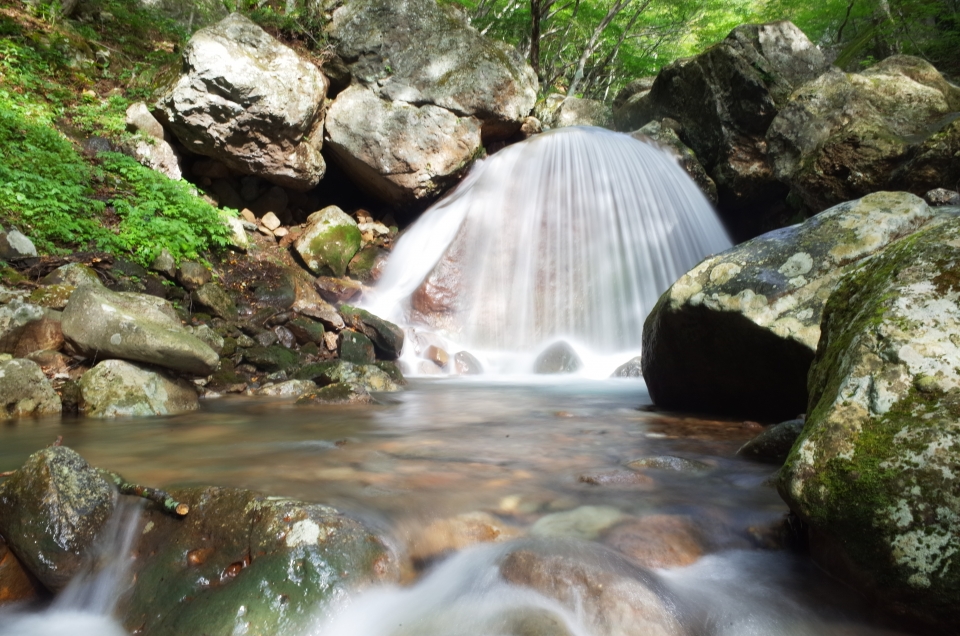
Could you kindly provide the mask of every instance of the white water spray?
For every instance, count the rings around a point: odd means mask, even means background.
[[[578,127],[550,131],[509,147],[478,164],[459,188],[425,213],[399,240],[380,282],[366,304],[370,310],[407,326],[419,326],[443,335],[448,345],[477,353],[497,371],[529,371],[533,355],[546,344],[563,338],[582,352],[622,362],[639,352],[643,321],[665,289],[707,255],[729,248],[730,242],[707,199],[671,156],[654,146],[625,135],[598,128]]]

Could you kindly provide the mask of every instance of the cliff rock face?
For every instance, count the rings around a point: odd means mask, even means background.
[[[816,212],[837,203],[883,189],[907,190],[919,196],[937,187],[955,189],[960,177],[960,89],[948,83],[933,66],[921,59],[908,56],[893,56],[858,74],[833,69],[803,86],[793,94],[772,123],[767,135],[774,172],[811,211]]]
[[[316,185],[326,170],[321,153],[323,126],[322,109],[328,83],[322,73],[240,14],[232,14],[223,20],[194,34],[183,53],[183,73],[157,104],[158,113],[175,136],[191,152],[217,159],[233,170],[262,177],[276,184],[298,190],[306,190]]]
[[[938,628],[941,633],[955,632],[960,626],[960,500],[960,340],[960,219],[953,219],[904,239],[845,277],[829,299],[823,316],[822,335],[809,378],[810,408],[805,427],[780,474],[779,491],[794,512],[809,525],[813,551],[825,568],[877,599],[884,606]]]

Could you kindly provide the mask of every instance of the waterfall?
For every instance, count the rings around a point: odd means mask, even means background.
[[[449,347],[484,353],[487,361],[533,354],[546,344],[561,339],[595,355],[616,356],[622,363],[628,352],[639,352],[643,322],[660,295],[678,278],[706,256],[730,247],[730,242],[708,201],[673,157],[657,147],[624,134],[589,126],[554,130],[517,143],[478,163],[458,189],[423,214],[401,237],[366,307],[401,324],[441,334]]]

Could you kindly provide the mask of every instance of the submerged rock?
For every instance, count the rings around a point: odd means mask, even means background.
[[[573,347],[563,340],[551,345],[538,355],[534,363],[534,372],[538,374],[561,374],[574,373],[581,369],[583,364]]]
[[[37,363],[24,359],[0,361],[0,420],[27,417],[35,417],[59,415],[62,409],[61,400]]]
[[[114,508],[116,493],[113,487],[77,453],[67,447],[48,447],[31,455],[23,466],[0,485],[0,532],[23,565],[50,591],[60,591],[80,570],[85,556],[90,553],[98,535],[105,526]]]
[[[185,380],[172,377],[159,370],[121,360],[105,360],[84,374],[80,380],[81,399],[80,411],[88,417],[101,418],[157,416],[193,411],[199,408],[198,396],[194,387]]]
[[[159,636],[190,634],[263,634],[298,633],[310,624],[318,607],[364,584],[393,582],[397,577],[397,561],[379,537],[333,508],[243,490],[208,487],[170,491],[174,498],[191,506],[189,515],[179,520],[151,506],[141,517],[133,567],[136,583],[121,602],[118,613],[127,629]]]
[[[702,532],[689,518],[676,515],[655,514],[646,516],[619,524],[609,531],[603,539],[604,543],[627,556],[632,562],[640,566],[650,568],[681,567],[687,566],[699,559],[707,551]]]
[[[530,529],[531,536],[550,537],[570,537],[590,540],[598,537],[602,532],[623,519],[624,515],[619,509],[609,506],[581,506],[572,510],[550,514],[539,519]]]
[[[905,190],[921,195],[935,187],[955,188],[960,178],[960,164],[956,159],[960,144],[960,89],[949,84],[933,66],[918,57],[892,56],[860,73],[845,73],[835,68],[797,90],[770,126],[767,136],[775,173],[810,210],[816,212],[835,204],[879,190]]]
[[[191,152],[217,159],[236,171],[260,176],[279,185],[298,190],[306,190],[316,185],[325,172],[325,164],[320,153],[323,137],[323,103],[328,83],[317,67],[300,59],[293,50],[281,44],[243,15],[234,13],[215,25],[202,29],[192,36],[183,53],[184,73],[157,104],[168,128]]]
[[[785,420],[807,410],[807,373],[817,347],[824,304],[842,276],[862,261],[928,224],[942,222],[945,217],[912,194],[881,192],[839,205],[795,226],[770,232],[703,261],[673,284],[657,303],[644,324],[642,368],[650,394],[656,405],[673,409],[749,416],[754,419]]]
[[[905,239],[846,276],[831,296],[823,315],[823,333],[810,374],[810,407],[804,429],[780,473],[779,491],[792,509],[809,527],[812,551],[822,566],[892,611],[944,633],[960,630],[960,570],[957,566],[960,538],[960,374],[960,219],[954,219]]]
[[[736,453],[741,456],[759,461],[782,464],[787,457],[792,447],[801,433],[804,426],[804,419],[794,419],[772,426],[743,445]]]

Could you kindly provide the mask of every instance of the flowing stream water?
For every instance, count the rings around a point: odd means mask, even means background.
[[[615,515],[620,523],[655,514],[691,518],[703,532],[702,557],[690,566],[656,570],[654,576],[677,600],[681,622],[691,635],[875,636],[895,633],[873,625],[854,597],[821,573],[804,557],[770,547],[769,531],[787,511],[768,481],[776,468],[739,459],[734,451],[757,432],[741,422],[675,416],[639,409],[650,404],[641,380],[514,382],[423,378],[382,406],[305,408],[278,401],[238,398],[207,402],[200,412],[168,418],[23,422],[0,427],[0,471],[19,467],[28,455],[59,436],[94,465],[112,469],[137,482],[160,486],[213,484],[248,488],[337,506],[383,532],[402,555],[418,552],[432,522],[478,511],[489,513],[519,538],[545,533],[579,537],[587,545],[601,545],[610,535],[562,517],[578,510],[590,517]],[[423,572],[410,571],[405,585],[351,594],[349,604],[316,624],[315,636],[493,636],[503,633],[498,622],[515,607],[544,607],[567,622],[571,636],[594,636],[605,633],[577,612],[497,578],[494,562],[510,542],[472,548],[425,564]],[[71,600],[42,613],[0,618],[0,632],[5,636],[120,634],[103,616],[111,605]],[[639,484],[592,485],[580,477],[619,471],[632,459],[671,456],[702,462],[707,468],[698,471],[646,470],[650,480]],[[82,584],[118,594],[108,581],[86,579]]]

